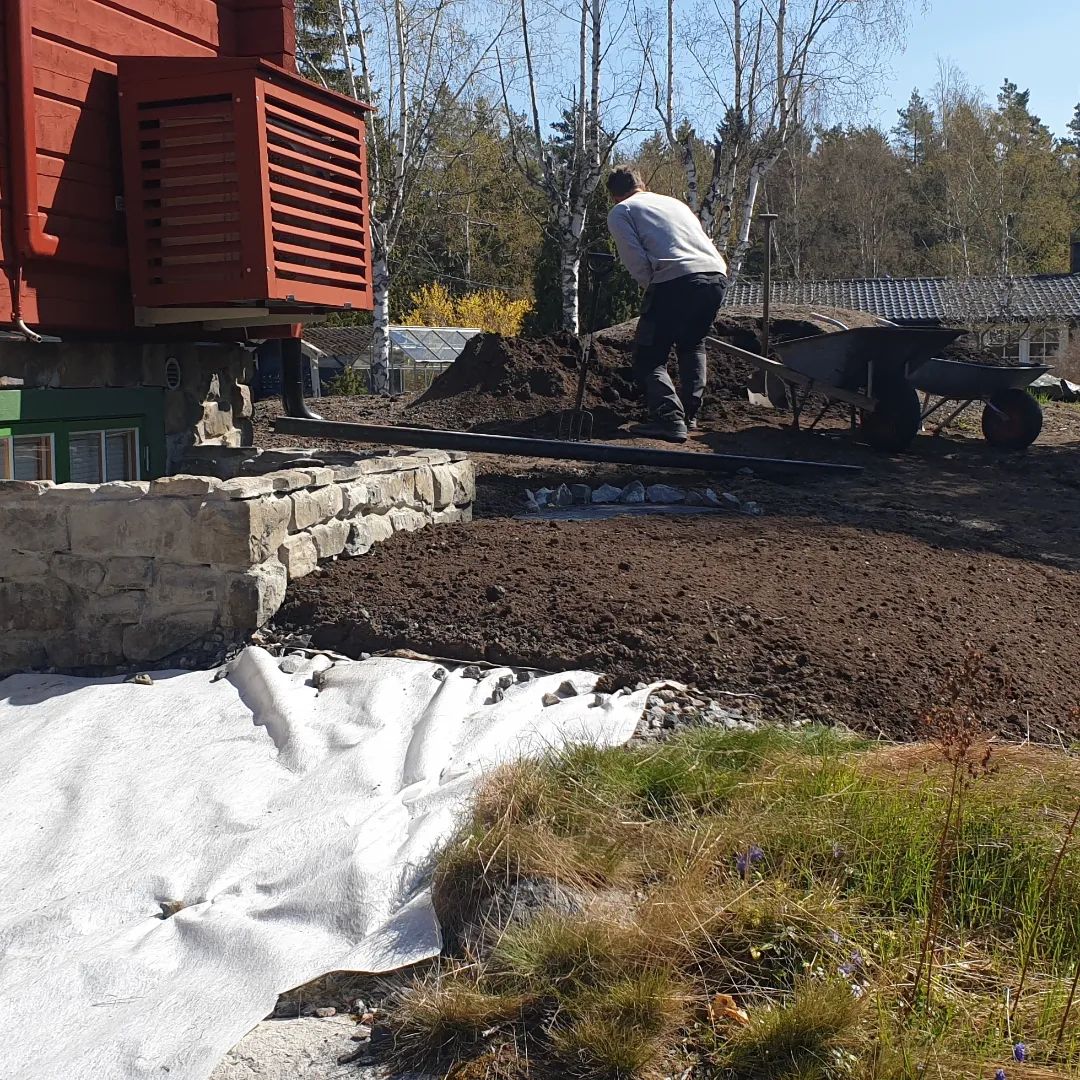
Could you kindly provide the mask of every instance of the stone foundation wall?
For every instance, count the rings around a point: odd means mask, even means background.
[[[0,343],[0,386],[8,389],[77,388],[161,388],[165,391],[164,410],[167,472],[175,472],[186,451],[194,445],[209,444],[237,447],[252,443],[252,397],[250,387],[254,365],[251,351],[239,345],[175,343],[166,345],[131,342],[44,342],[39,344],[17,341],[4,341]],[[178,370],[179,383],[170,389],[169,369]]]
[[[207,476],[177,475],[153,481],[87,485],[0,481],[0,674],[31,667],[85,667],[156,661],[215,631],[250,631],[268,622],[282,603],[288,581],[312,572],[320,560],[361,554],[396,532],[471,519],[474,484],[473,464],[462,456],[436,451],[418,451],[376,456],[340,455],[338,464],[285,469],[225,480]]]

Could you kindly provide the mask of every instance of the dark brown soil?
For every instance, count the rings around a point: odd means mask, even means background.
[[[590,523],[493,521],[393,538],[364,559],[339,562],[329,572],[293,583],[280,620],[313,632],[316,644],[350,653],[404,647],[452,658],[559,668],[586,666],[609,673],[616,684],[667,677],[708,689],[759,694],[767,714],[791,718],[808,716],[894,737],[914,734],[923,711],[941,690],[943,673],[972,647],[985,652],[990,678],[1005,681],[985,719],[1008,736],[1056,739],[1055,731],[1080,732],[1068,713],[1080,700],[1080,612],[1075,574],[1036,563],[942,547],[905,535],[852,528],[807,518],[672,517],[621,519]]]
[[[687,449],[832,461],[862,466],[857,475],[784,486],[757,476],[738,480],[486,455],[473,457],[479,476],[475,524],[396,537],[362,560],[342,561],[290,586],[282,617],[328,646],[352,653],[403,647],[458,658],[604,670],[620,683],[671,677],[708,689],[757,693],[774,716],[813,716],[892,736],[906,736],[970,640],[1009,680],[987,720],[1009,736],[1080,740],[1080,719],[1069,717],[1080,693],[1080,406],[1049,403],[1040,440],[1022,454],[995,450],[980,439],[978,405],[964,414],[940,437],[921,435],[904,455],[877,454],[851,438],[841,411],[826,417],[817,433],[791,432],[787,416],[746,403],[743,373],[715,359],[708,408]],[[573,341],[501,344],[491,338],[443,389],[423,401],[328,397],[315,406],[330,418],[539,431],[568,402],[575,358]],[[765,517],[660,518],[552,525],[518,523],[524,489],[575,482],[624,484],[634,478],[734,490],[764,506]],[[630,326],[606,331],[603,372],[592,384],[612,420],[639,416],[640,405],[620,389],[627,368]],[[260,403],[256,411],[257,445],[349,446],[276,436],[269,428],[277,403]],[[727,333],[756,334],[756,318]]]
[[[456,362],[431,385],[430,389],[402,410],[402,423],[510,434],[556,434],[561,411],[574,406],[581,348],[574,336],[562,334],[537,339],[511,338],[485,334],[472,339]],[[607,435],[641,414],[640,394],[633,380],[631,353],[636,320],[598,332],[594,340],[594,357],[584,404],[593,412],[594,434]],[[725,405],[742,399],[755,369],[709,346],[709,380],[703,419],[715,419],[723,415]],[[805,311],[782,306],[774,310],[770,331],[774,342],[836,331],[836,326]],[[757,351],[761,317],[752,312],[733,308],[724,310],[714,325],[714,335],[743,348]],[[863,313],[827,310],[821,313],[855,326],[874,322]]]

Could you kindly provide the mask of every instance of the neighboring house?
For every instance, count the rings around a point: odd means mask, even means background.
[[[391,342],[391,394],[423,390],[456,360],[468,341],[482,331],[476,328],[404,326],[389,327]],[[317,359],[320,379],[324,394],[332,382],[348,367],[359,367],[366,376],[373,359],[371,326],[336,326],[314,325],[305,328],[303,339],[306,352]]]
[[[861,310],[905,326],[955,325],[969,327],[980,345],[1018,363],[1068,364],[1071,355],[1075,364],[1080,363],[1080,240],[1073,240],[1069,273],[1063,274],[961,280],[946,278],[881,278],[826,281],[773,281],[771,303]],[[732,287],[725,298],[726,306],[761,305],[762,283],[743,280]],[[1061,374],[1076,378],[1076,372]]]

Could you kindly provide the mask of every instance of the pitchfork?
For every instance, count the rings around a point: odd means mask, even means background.
[[[593,431],[593,413],[583,407],[590,367],[595,357],[595,324],[601,287],[614,268],[614,256],[605,252],[588,252],[586,257],[592,286],[588,334],[579,338],[578,380],[574,408],[559,413],[558,439],[574,442],[591,440]]]

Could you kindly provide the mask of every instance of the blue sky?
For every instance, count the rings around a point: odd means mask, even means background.
[[[1004,0],[931,0],[925,15],[912,16],[906,51],[893,60],[894,77],[888,81],[877,103],[877,122],[888,128],[895,124],[896,110],[906,103],[912,88],[917,86],[926,98],[937,79],[939,58],[953,62],[974,86],[980,88],[991,102],[1005,77],[1031,92],[1031,108],[1057,135],[1062,135],[1080,96],[1080,0],[1027,0],[1023,3]]]

